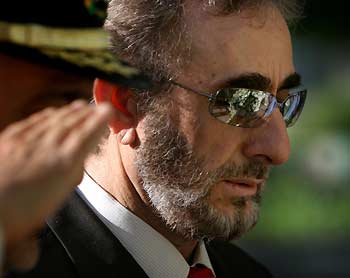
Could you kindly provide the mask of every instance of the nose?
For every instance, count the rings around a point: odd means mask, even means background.
[[[251,158],[256,158],[265,160],[269,164],[275,165],[279,165],[284,163],[289,160],[290,151],[290,147],[289,138],[287,132],[286,126],[284,121],[282,115],[278,109],[275,109],[271,115],[269,121],[257,128],[253,128],[249,130],[249,137],[245,143],[243,147],[243,153],[246,157]]]

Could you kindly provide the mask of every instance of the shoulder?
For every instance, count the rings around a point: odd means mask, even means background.
[[[214,240],[206,244],[209,256],[213,265],[215,271],[218,277],[236,277],[272,277],[271,273],[267,269],[267,268],[258,262],[248,254],[240,248],[232,243]]]
[[[51,229],[48,227],[46,227],[39,236],[39,240],[41,253],[37,265],[31,271],[23,273],[14,271],[6,274],[4,278],[16,278],[47,277],[57,278],[60,277],[68,277],[66,278],[76,277],[75,272],[74,266],[68,255],[66,251]]]
[[[128,252],[85,202],[75,192],[67,201],[64,207],[55,215],[47,221],[47,227],[43,232],[40,238],[40,242],[42,253],[39,261],[36,267],[31,271],[24,274],[12,273],[7,277],[29,278],[34,277],[56,278],[61,277],[69,278],[76,277],[114,277],[118,276],[133,277],[146,277],[143,271]]]

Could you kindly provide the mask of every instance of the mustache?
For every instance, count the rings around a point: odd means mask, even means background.
[[[249,161],[243,164],[239,165],[233,162],[227,163],[216,169],[205,173],[200,173],[194,183],[196,186],[192,187],[192,184],[187,184],[187,188],[189,187],[195,189],[202,188],[201,193],[196,197],[201,198],[208,198],[213,187],[213,185],[217,184],[220,180],[240,178],[251,178],[256,179],[267,180],[269,175],[270,169],[271,167],[262,162],[258,161]],[[237,197],[236,201],[239,203],[237,205],[245,203],[249,199],[251,199],[257,203],[261,203],[261,194],[263,189],[263,185],[259,185],[256,195],[249,197]],[[205,186],[203,188],[203,184],[199,181],[204,181]]]
[[[269,175],[270,170],[270,166],[269,166],[264,163],[260,161],[249,161],[243,164],[238,165],[234,163],[228,163],[222,166],[211,173],[209,173],[212,178],[218,180],[224,179],[245,178],[251,178],[258,179],[267,180]]]

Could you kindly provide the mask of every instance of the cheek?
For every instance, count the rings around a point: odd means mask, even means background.
[[[192,113],[187,113],[186,118],[185,116],[181,117],[181,123],[182,129],[190,145],[192,146],[195,153],[199,158],[204,158],[207,170],[212,170],[217,168],[229,161],[235,161],[238,156],[239,156],[241,143],[243,140],[242,134],[239,129],[222,123],[209,114],[207,101],[193,108]]]
[[[215,127],[211,128],[203,128],[197,141],[196,147],[196,151],[200,156],[205,158],[207,170],[212,170],[216,169],[229,162],[236,162],[240,156],[241,151],[240,150],[241,142],[242,138],[235,132],[226,131],[232,127]]]
[[[13,122],[23,119],[25,115],[28,115],[28,111],[32,110],[33,103],[30,103],[32,99],[39,95],[38,90],[31,84],[33,83],[30,78],[32,74],[28,73],[24,74],[19,71],[16,75],[15,71],[14,66],[8,66],[10,72],[2,71],[0,69],[0,129],[2,129],[7,125]]]

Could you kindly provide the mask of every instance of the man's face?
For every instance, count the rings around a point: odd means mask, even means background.
[[[282,164],[287,161],[290,149],[286,127],[282,116],[277,108],[272,114],[269,121],[256,128],[239,128],[222,123],[208,113],[208,99],[175,86],[168,99],[142,120],[139,130],[141,144],[137,151],[137,168],[144,188],[157,212],[172,229],[187,238],[219,238],[230,239],[237,238],[254,226],[257,221],[262,188],[267,178],[270,165]],[[242,11],[239,15],[229,16],[210,16],[206,14],[186,14],[192,37],[193,45],[192,59],[189,65],[177,78],[177,82],[204,92],[212,92],[229,85],[268,91],[275,95],[281,86],[286,87],[286,78],[294,73],[290,36],[285,21],[277,10],[270,8],[262,12]],[[299,85],[297,81],[287,82],[290,87]]]
[[[91,96],[92,81],[56,70],[40,65],[31,63],[19,58],[14,58],[0,53],[0,131],[10,123],[20,120],[37,111],[49,106],[61,106],[77,98],[89,99]]]

